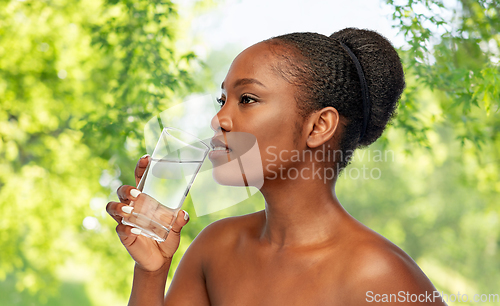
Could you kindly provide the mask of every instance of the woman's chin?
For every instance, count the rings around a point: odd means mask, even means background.
[[[259,189],[263,184],[263,173],[262,164],[258,147],[255,148],[255,149],[244,154],[236,154],[232,151],[228,153],[224,152],[210,152],[209,157],[213,170],[212,175],[214,179],[218,184],[228,186],[253,186]]]
[[[240,186],[238,187],[252,186],[260,189],[263,183],[263,179],[261,175],[252,175],[252,173],[245,174],[241,173],[240,169],[231,169],[234,171],[225,171],[229,169],[223,169],[219,167],[214,168],[212,174],[213,178],[218,184],[226,186]]]
[[[213,175],[214,180],[219,184],[225,186],[245,186],[244,180],[243,179],[241,175],[237,176],[238,175],[232,175],[225,173],[219,173],[218,171],[214,170]]]

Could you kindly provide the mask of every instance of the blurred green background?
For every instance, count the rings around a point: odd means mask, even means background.
[[[220,83],[221,69],[233,61],[229,53],[212,53],[202,61],[187,43],[185,27],[191,17],[178,14],[178,4],[169,1],[28,0],[0,2],[0,305],[122,305],[127,302],[134,264],[114,233],[115,222],[105,214],[105,203],[116,198],[114,191],[122,184],[133,184],[133,171],[136,160],[145,153],[141,127],[148,119],[193,93],[214,90],[214,82]],[[390,239],[412,256],[441,292],[452,294],[500,294],[500,209],[499,205],[500,183],[500,67],[500,3],[495,0],[460,0],[458,9],[449,9],[441,0],[387,1],[394,23],[407,42],[399,49],[406,71],[408,85],[398,110],[398,115],[381,139],[369,148],[356,153],[353,163],[338,180],[337,194],[348,211],[359,220]],[[263,197],[255,195],[244,202],[215,214],[193,218],[183,232],[181,247],[174,260],[176,264],[191,241],[207,224],[223,217],[252,212],[263,208]],[[219,1],[197,1],[191,6],[193,15],[224,3]],[[189,197],[185,207],[192,216],[196,215]]]

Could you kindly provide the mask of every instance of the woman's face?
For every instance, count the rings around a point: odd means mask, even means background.
[[[302,142],[298,138],[302,137],[298,129],[301,125],[302,119],[298,112],[294,96],[295,92],[294,86],[290,84],[273,69],[276,65],[277,58],[273,55],[268,44],[260,43],[250,47],[237,56],[233,62],[221,87],[222,91],[220,99],[222,106],[216,117],[212,121],[212,127],[215,132],[213,143],[229,147],[229,150],[212,151],[209,156],[214,166],[214,178],[220,183],[226,185],[241,185],[234,181],[236,172],[241,182],[242,168],[247,181],[246,185],[261,187],[263,182],[274,176],[279,166],[287,167],[285,160],[290,160],[291,150],[300,150],[305,148],[299,148]],[[224,168],[230,161],[234,161],[233,171]],[[258,150],[249,150],[257,141]],[[234,162],[240,158],[238,163]]]

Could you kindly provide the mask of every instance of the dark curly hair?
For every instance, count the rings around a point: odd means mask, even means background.
[[[330,37],[316,33],[295,33],[274,37],[265,41],[280,59],[274,69],[290,83],[297,86],[296,100],[301,115],[305,119],[313,112],[328,106],[334,107],[347,122],[340,144],[342,158],[338,161],[340,170],[348,165],[355,148],[368,146],[380,137],[389,121],[394,117],[399,99],[405,87],[404,73],[400,59],[392,44],[385,38],[374,31],[350,28],[333,33]],[[345,44],[354,54],[360,62],[367,84],[371,104],[365,134],[361,140],[364,109],[360,79],[354,62],[347,51],[342,47],[341,43]]]

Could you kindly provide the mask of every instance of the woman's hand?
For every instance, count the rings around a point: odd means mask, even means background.
[[[183,210],[178,213],[177,218],[172,227],[165,241],[160,243],[152,239],[137,234],[135,228],[125,225],[121,223],[123,217],[131,216],[126,212],[130,201],[136,198],[130,194],[132,190],[139,191],[131,186],[124,185],[118,188],[117,192],[120,202],[109,202],[106,208],[107,212],[116,220],[118,224],[116,228],[117,233],[122,243],[135,261],[138,268],[151,272],[159,270],[165,263],[170,261],[178,247],[180,242],[180,232],[183,226],[186,225],[189,219],[189,215]],[[135,175],[136,185],[138,184],[149,162],[149,156],[143,156],[138,162],[135,169]]]

